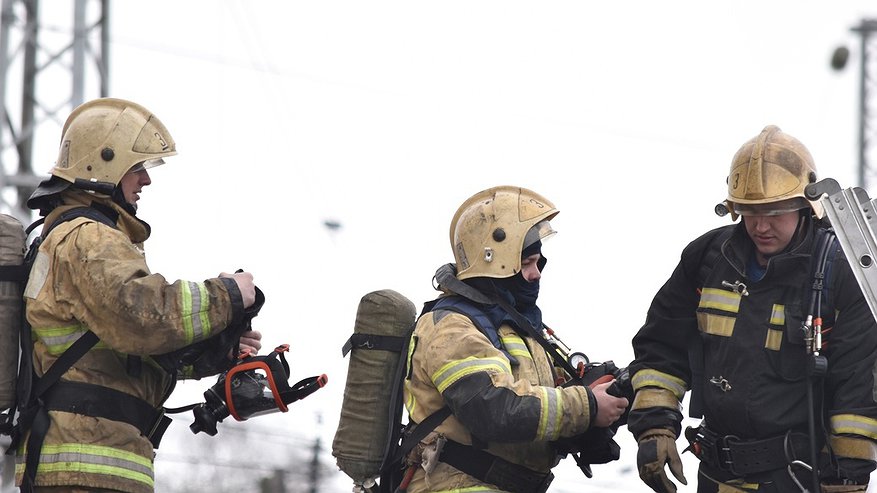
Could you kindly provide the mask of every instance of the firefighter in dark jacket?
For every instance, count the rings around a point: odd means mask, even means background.
[[[736,152],[729,171],[727,200],[715,209],[743,221],[710,231],[685,247],[675,271],[655,296],[645,323],[633,339],[635,359],[630,368],[635,394],[627,426],[639,443],[637,462],[641,479],[656,492],[676,492],[664,469],[666,464],[677,480],[687,485],[675,442],[681,431],[681,400],[691,388],[691,416],[704,418],[699,427],[685,430],[689,450],[700,459],[697,492],[865,491],[874,466],[877,435],[877,409],[874,371],[877,358],[877,326],[850,267],[836,243],[825,249],[827,256],[817,255],[826,238],[822,204],[806,200],[804,187],[817,180],[813,160],[807,149],[796,139],[770,125]],[[820,347],[815,336],[819,317],[807,326],[809,316],[822,314]],[[813,282],[816,270],[824,270],[824,284]],[[817,364],[813,349],[827,360],[827,366]],[[827,258],[825,269],[816,269],[818,258]]]

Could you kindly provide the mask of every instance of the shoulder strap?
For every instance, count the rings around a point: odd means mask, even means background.
[[[461,296],[450,296],[437,299],[430,311],[447,310],[464,315],[471,320],[478,330],[488,338],[493,346],[500,350],[504,350],[498,335],[498,328],[488,316],[484,309],[477,306],[467,299]]]

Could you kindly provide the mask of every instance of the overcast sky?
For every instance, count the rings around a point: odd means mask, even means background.
[[[151,173],[154,183],[141,195],[140,216],[154,226],[146,256],[153,270],[173,279],[202,279],[239,268],[251,270],[268,300],[257,321],[267,347],[290,342],[293,379],[327,372],[329,387],[297,404],[279,421],[303,436],[333,436],[347,368],[339,350],[351,331],[359,298],[368,291],[390,287],[410,297],[418,307],[435,296],[430,280],[437,266],[453,260],[448,239],[449,222],[458,205],[478,190],[504,184],[528,187],[550,198],[562,212],[553,223],[559,234],[543,247],[550,261],[543,277],[540,301],[547,321],[567,344],[597,360],[612,359],[624,366],[632,357],[629,341],[643,320],[651,298],[675,266],[682,248],[700,233],[728,222],[712,213],[714,205],[725,198],[729,160],[742,143],[773,123],[808,145],[822,177],[832,176],[847,187],[856,179],[859,38],[849,29],[877,12],[871,1],[597,2],[446,1],[300,2],[284,1],[154,0],[111,4],[111,95],[137,101],[155,112],[176,138],[179,154]],[[570,461],[559,468],[556,491],[604,491],[621,478],[631,491],[646,491],[635,477],[635,444],[622,429],[623,462],[595,468],[595,479],[586,480]],[[832,51],[842,44],[852,49],[849,65],[839,73],[828,66]],[[37,154],[47,172],[56,154],[57,130]],[[183,385],[179,402],[201,395],[208,382]],[[688,482],[694,484],[697,466],[686,458]],[[340,223],[338,230],[325,228],[326,219]]]

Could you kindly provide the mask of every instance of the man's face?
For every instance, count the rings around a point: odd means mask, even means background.
[[[765,266],[768,258],[781,252],[788,246],[797,228],[800,213],[795,211],[774,215],[761,215],[753,214],[742,217],[747,232],[756,247],[758,262]]]
[[[528,282],[533,282],[541,278],[541,273],[538,266],[538,262],[541,258],[540,254],[536,253],[522,259],[521,266],[521,273],[524,279]]]
[[[136,208],[140,193],[144,187],[152,183],[147,170],[142,168],[138,171],[129,171],[121,179],[119,184],[126,202]]]

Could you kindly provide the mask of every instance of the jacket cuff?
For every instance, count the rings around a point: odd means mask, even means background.
[[[227,326],[234,326],[239,324],[243,321],[244,309],[242,295],[234,279],[229,277],[221,277],[217,279],[223,283],[228,293],[232,308],[231,319]]]

